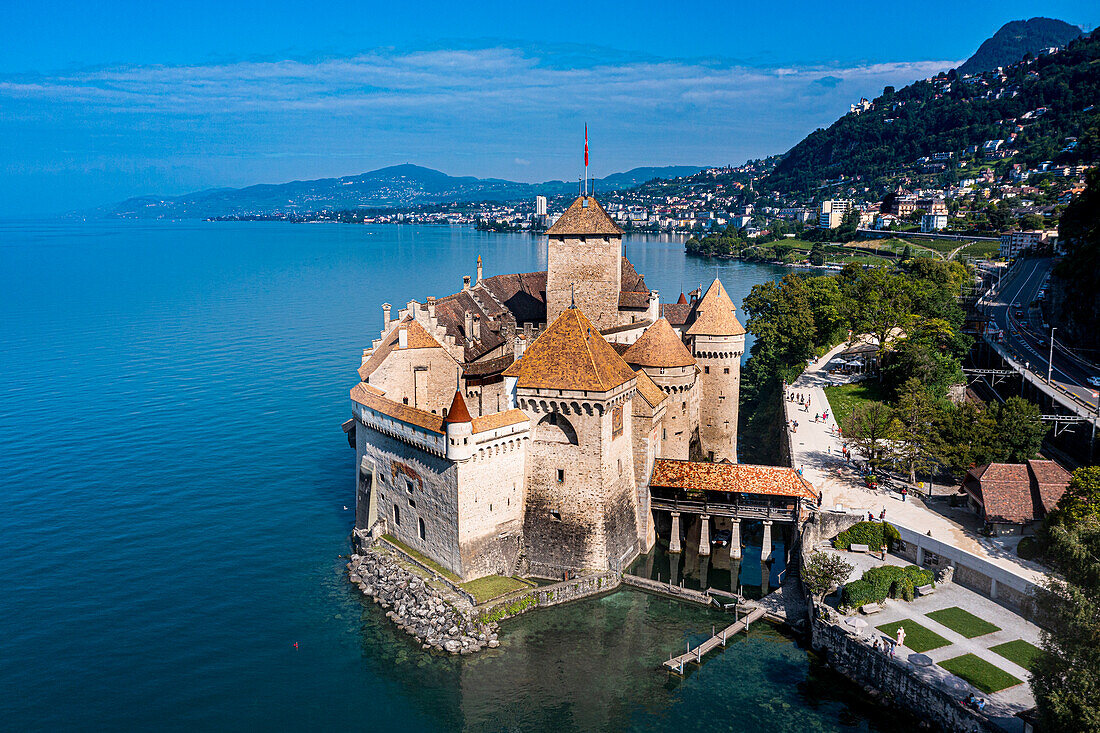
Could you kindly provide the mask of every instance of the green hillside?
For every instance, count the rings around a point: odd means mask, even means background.
[[[1011,21],[1000,28],[996,34],[982,43],[974,55],[958,68],[959,74],[974,74],[1017,63],[1027,54],[1037,54],[1045,48],[1063,46],[1081,35],[1081,29],[1063,21],[1049,18],[1038,17],[1027,20]]]
[[[891,177],[936,173],[940,183],[950,183],[958,170],[951,163],[934,165],[919,159],[950,152],[957,162],[967,147],[989,140],[1005,140],[1005,149],[1016,151],[1011,161],[1031,165],[1044,160],[1066,163],[1100,160],[1100,116],[1095,106],[1100,100],[1100,33],[1095,31],[1055,54],[1025,61],[1004,69],[1004,77],[991,72],[968,77],[949,72],[929,80],[921,80],[896,91],[889,87],[875,100],[873,109],[861,114],[847,114],[827,129],[816,130],[788,152],[764,181],[764,187],[783,193],[812,192],[828,182],[862,180],[865,185],[889,186]],[[1072,150],[1066,139],[1079,138]]]

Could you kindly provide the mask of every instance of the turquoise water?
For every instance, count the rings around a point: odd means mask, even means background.
[[[0,223],[0,510],[5,522],[0,537],[0,721],[5,729],[347,729],[390,730],[620,729],[753,730],[867,730],[870,714],[793,642],[763,625],[681,682],[654,670],[655,664],[718,622],[707,613],[627,591],[506,622],[502,650],[478,659],[440,659],[423,655],[347,587],[342,568],[352,522],[352,454],[341,431],[360,351],[381,327],[381,304],[455,292],[482,254],[487,274],[543,268],[546,251],[527,236],[482,234],[468,229],[243,223],[6,223]],[[632,240],[628,255],[667,300],[714,277],[714,265],[685,259],[680,242]],[[730,262],[717,266],[734,300],[780,269]]]

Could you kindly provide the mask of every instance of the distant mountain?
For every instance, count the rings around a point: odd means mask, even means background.
[[[1005,67],[1003,76],[990,72],[963,80],[955,72],[943,73],[896,90],[888,86],[866,112],[846,114],[826,129],[816,130],[791,149],[765,178],[761,190],[808,194],[839,184],[852,185],[857,178],[864,186],[893,187],[900,180],[935,176],[934,183],[949,184],[958,175],[953,164],[966,149],[989,140],[1000,141],[1001,154],[1030,166],[1044,160],[1073,164],[1100,160],[1100,31],[1095,31],[1055,53]]]
[[[1028,53],[1035,55],[1047,48],[1064,46],[1082,34],[1081,29],[1063,21],[1049,18],[1038,17],[1028,20],[1012,21],[1004,25],[990,38],[983,42],[975,53],[957,69],[959,74],[974,74],[1018,63]]]
[[[238,189],[228,188],[211,189],[171,198],[148,196],[129,199],[102,212],[109,216],[132,218],[199,218],[364,208],[405,207],[437,203],[517,200],[542,195],[552,196],[577,192],[578,182],[551,181],[533,184],[496,179],[451,176],[436,170],[409,164],[383,168],[356,176],[274,184],[261,184]],[[654,178],[673,178],[694,174],[702,168],[687,166],[643,167],[592,181],[597,191],[619,190],[636,186]]]

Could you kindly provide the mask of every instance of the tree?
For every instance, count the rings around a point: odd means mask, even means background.
[[[1097,633],[1100,624],[1100,517],[1091,513],[1075,523],[1051,527],[1047,556],[1054,568],[1065,580],[1051,576],[1038,596],[1046,627],[1041,636],[1042,653],[1038,656],[1032,670],[1031,684],[1043,730],[1100,731],[1100,637]]]
[[[993,451],[992,445],[996,428],[996,422],[991,410],[982,410],[968,401],[958,405],[950,405],[938,413],[935,419],[936,444],[934,449],[938,459],[949,467],[956,476],[960,476],[971,467],[990,462]]]
[[[845,266],[840,275],[840,286],[844,301],[844,310],[854,334],[869,334],[876,339],[883,354],[889,350],[893,342],[910,320],[910,310],[912,303],[912,288],[908,279],[890,272],[884,267],[877,267],[866,271],[852,263]]]
[[[893,412],[889,406],[879,401],[870,401],[857,406],[844,421],[843,429],[845,439],[853,443],[868,460],[871,464],[876,464],[880,461],[884,441],[889,437],[893,419]]]
[[[802,578],[813,595],[822,602],[826,594],[845,583],[854,569],[853,565],[847,562],[839,555],[821,552],[814,552],[802,572]]]
[[[1017,224],[1021,230],[1038,230],[1043,229],[1044,223],[1042,217],[1037,214],[1026,214],[1018,217]]]
[[[1012,463],[1021,463],[1036,456],[1047,429],[1040,420],[1040,411],[1038,406],[1020,397],[1012,397],[995,409],[996,428],[993,444],[993,453],[997,461]]]
[[[910,483],[916,483],[916,470],[926,470],[934,465],[932,450],[935,436],[933,429],[935,414],[935,405],[929,392],[917,379],[910,378],[904,385],[895,412],[895,424],[893,432],[896,439],[893,452],[895,457],[908,468]]]
[[[1077,469],[1073,474],[1071,482],[1055,508],[1047,518],[1045,523],[1049,526],[1056,524],[1075,524],[1090,515],[1100,515],[1100,467],[1092,466]]]

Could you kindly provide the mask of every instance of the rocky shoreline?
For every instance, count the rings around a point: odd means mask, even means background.
[[[473,608],[460,608],[457,599],[449,599],[444,591],[425,581],[423,577],[403,567],[393,555],[372,547],[363,548],[362,554],[353,554],[347,566],[350,581],[387,611],[386,616],[402,630],[419,641],[424,650],[433,650],[454,655],[475,653],[486,648],[495,648],[499,646],[496,623],[483,623],[474,616]]]

